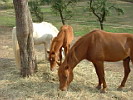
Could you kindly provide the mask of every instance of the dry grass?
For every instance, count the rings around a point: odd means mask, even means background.
[[[101,94],[95,87],[97,84],[97,77],[94,69],[92,64],[89,62],[85,60],[78,64],[74,70],[74,79],[70,86],[68,91],[63,92],[58,90],[58,80],[57,71],[51,72],[49,69],[49,63],[46,61],[44,61],[43,48],[42,46],[36,46],[36,53],[38,61],[38,65],[39,69],[37,73],[34,75],[28,78],[21,78],[19,75],[19,70],[16,68],[13,54],[11,36],[11,30],[10,28],[2,27],[0,33],[0,84],[0,100],[133,100],[133,72],[131,72],[127,82],[126,86],[123,91],[117,91],[117,87],[120,83],[122,79],[123,75],[123,71],[122,62],[112,63],[105,63],[106,76],[106,80],[108,85],[108,92],[104,94]],[[132,67],[131,65],[131,69],[133,69]]]

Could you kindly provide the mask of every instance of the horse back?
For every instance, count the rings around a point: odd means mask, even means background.
[[[62,41],[64,46],[71,43],[74,37],[73,30],[73,29],[71,26],[67,25],[63,25],[60,29],[60,31],[57,37],[59,37],[61,41]]]
[[[115,33],[107,32],[99,30],[98,30],[91,32],[91,34],[87,36],[91,37],[90,40],[90,48],[88,50],[89,59],[97,60],[110,61],[118,61],[123,59],[129,56],[130,56],[130,52],[133,45],[133,36],[132,34],[124,33]]]

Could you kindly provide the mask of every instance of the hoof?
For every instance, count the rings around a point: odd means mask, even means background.
[[[50,68],[50,69],[53,73],[56,69],[57,68]]]
[[[64,88],[60,88],[61,91],[67,91],[67,88],[65,86]]]
[[[98,85],[96,88],[96,89],[100,90],[101,88],[102,87]]]
[[[55,70],[53,69],[49,69],[53,72]]]
[[[123,89],[122,85],[121,87],[120,85],[117,89],[118,91],[122,91]]]
[[[106,93],[107,92],[106,89],[101,89],[100,93],[101,92],[102,93]]]

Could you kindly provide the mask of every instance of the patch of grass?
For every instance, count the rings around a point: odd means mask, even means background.
[[[11,18],[10,16],[10,18],[6,16],[2,16],[4,17],[0,17],[1,22],[0,20],[0,26],[7,26],[11,27],[15,26],[14,22],[15,24],[15,21],[13,17]]]
[[[106,27],[105,30],[109,32],[120,33],[133,33],[133,29],[131,28],[120,28],[118,27],[114,28],[110,27]]]
[[[51,12],[51,10],[50,6],[44,5],[46,6],[42,6],[42,10],[41,8],[42,12],[47,13]]]
[[[10,10],[1,10],[0,13],[0,26],[4,26],[11,27],[15,26],[15,17],[14,10],[12,9],[8,9]]]

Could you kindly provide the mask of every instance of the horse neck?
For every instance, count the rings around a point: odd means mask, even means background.
[[[60,30],[60,31],[57,36],[57,38],[59,41],[63,41],[65,36],[65,34],[64,30]]]
[[[61,41],[58,41],[58,37],[52,44],[51,47],[51,51],[59,52],[60,48],[61,48],[61,44],[59,42]]]
[[[84,59],[86,59],[85,52],[80,53],[81,51],[80,50],[82,49],[76,49],[78,50],[73,49],[73,50],[69,52],[67,56],[68,58],[67,62],[69,65],[69,67],[70,65],[72,69],[81,61]]]

